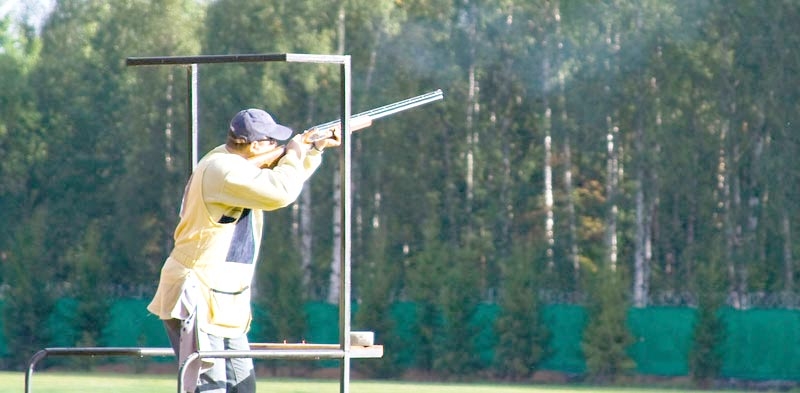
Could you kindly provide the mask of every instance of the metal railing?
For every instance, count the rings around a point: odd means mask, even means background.
[[[177,379],[177,393],[183,393],[186,374],[189,365],[201,359],[210,358],[241,358],[264,359],[302,360],[330,360],[350,358],[380,358],[383,354],[383,347],[378,345],[364,346],[353,346],[344,349],[340,344],[291,344],[269,343],[253,343],[250,350],[199,351],[190,354],[179,368]],[[51,356],[78,356],[91,357],[104,356],[151,357],[167,357],[174,356],[173,348],[127,347],[58,347],[42,349],[32,356],[28,364],[25,377],[25,393],[31,393],[33,376],[37,365],[45,359]]]
[[[46,348],[39,351],[33,355],[28,364],[25,377],[25,393],[30,393],[32,388],[32,381],[34,370],[39,363],[46,358],[52,356],[87,356],[91,357],[100,356],[122,356],[145,357],[161,357],[174,356],[174,351],[170,348],[122,347],[78,347],[70,348],[61,347],[57,348]]]

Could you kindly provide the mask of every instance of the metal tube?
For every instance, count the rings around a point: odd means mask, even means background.
[[[426,104],[443,98],[443,94],[440,89],[435,91],[418,96],[381,107],[365,112],[364,114],[368,115],[374,119],[378,119],[402,111]],[[360,115],[362,114],[357,114],[356,117]]]
[[[35,368],[39,361],[47,357],[47,350],[41,350],[34,354],[29,362],[27,370],[25,377],[25,393],[30,393],[31,389],[31,385],[33,373]]]
[[[291,62],[333,64],[344,64],[346,56],[334,55],[300,54],[284,53],[277,54],[242,54],[220,55],[175,56],[135,57],[130,57],[126,58],[126,66],[133,66],[162,65],[179,65],[198,64],[221,63],[265,62]]]
[[[323,64],[343,64],[350,61],[349,58],[351,57],[344,55],[331,55],[309,54],[286,54],[286,61],[289,62],[312,63]]]
[[[128,57],[126,60],[126,65],[131,66],[160,65],[181,65],[196,64],[219,63],[265,62],[276,61],[286,62],[287,54],[234,54],[232,55],[209,55],[187,56],[166,56],[144,57]]]
[[[350,355],[351,305],[351,217],[351,175],[350,123],[351,115],[351,68],[350,57],[346,55],[346,61],[341,67],[342,111],[341,117],[342,137],[340,160],[341,164],[341,217],[342,229],[340,233],[341,248],[340,273],[341,284],[340,289],[340,344],[344,354],[340,366],[340,393],[348,393],[350,384]]]
[[[198,70],[198,64],[192,64],[187,68],[188,78],[188,98],[187,102],[188,118],[188,124],[187,137],[189,141],[188,158],[189,165],[187,178],[191,176],[196,166],[198,159]]]
[[[443,94],[441,90],[437,90],[432,92],[383,106],[359,113],[355,115],[351,115],[351,118],[357,118],[361,116],[368,116],[371,120],[375,120],[403,111],[432,102],[439,100],[443,98]],[[339,123],[340,119],[335,120],[312,127],[313,128],[324,129],[333,127]]]
[[[49,356],[96,356],[100,355],[109,356],[136,356],[140,357],[149,356],[174,356],[174,352],[172,348],[123,347],[64,347],[62,348],[46,348],[39,351],[33,355],[29,362],[25,377],[25,393],[30,393],[32,386],[32,379],[35,368],[39,362]]]

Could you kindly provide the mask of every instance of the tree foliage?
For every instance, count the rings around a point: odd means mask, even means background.
[[[623,304],[701,305],[701,327],[714,325],[704,298],[694,283],[709,266],[715,266],[731,307],[797,306],[798,148],[797,118],[800,33],[794,27],[800,8],[797,1],[570,1],[295,1],[95,0],[57,2],[41,25],[5,18],[0,23],[0,217],[0,250],[5,316],[24,321],[7,333],[21,337],[13,351],[28,351],[47,344],[47,332],[38,328],[57,295],[90,300],[96,293],[148,297],[170,244],[187,172],[187,70],[183,67],[126,67],[125,57],[205,54],[288,53],[348,54],[352,59],[353,109],[355,113],[441,87],[446,100],[380,121],[352,137],[353,299],[363,307],[357,322],[373,326],[388,343],[395,328],[386,322],[386,310],[399,301],[418,301],[416,346],[421,369],[452,375],[480,370],[472,318],[482,302],[502,304],[498,334],[504,347],[523,339],[521,352],[508,353],[509,368],[524,377],[545,355],[544,336],[536,328],[539,300],[597,298],[586,337],[588,369],[603,376],[626,371]],[[291,336],[305,325],[297,303],[334,298],[338,215],[338,153],[332,150],[296,205],[270,214],[257,287],[266,298],[265,337]],[[244,107],[263,107],[297,130],[338,117],[340,72],[327,64],[211,64],[199,67],[200,147],[204,151],[221,143],[231,115]],[[600,279],[604,285],[589,285],[595,272],[615,267],[632,279]],[[87,303],[78,323],[90,330],[102,322],[89,320],[103,305]],[[403,372],[383,363],[370,372],[383,376]],[[31,277],[50,284],[36,288]]]
[[[527,247],[519,247],[510,257],[503,266],[504,278],[501,295],[498,301],[500,312],[495,323],[495,329],[498,333],[498,341],[495,346],[495,364],[496,372],[500,377],[512,380],[524,380],[533,376],[541,364],[551,353],[549,342],[552,333],[544,326],[541,302],[538,289],[544,278],[536,273],[536,260],[529,256],[534,253]]]
[[[689,357],[690,376],[697,385],[706,388],[710,387],[715,379],[721,376],[723,355],[723,344],[725,337],[725,325],[722,319],[721,312],[724,302],[726,292],[724,275],[716,262],[711,262],[700,267],[695,277],[695,286],[698,297],[698,304],[693,332],[691,350]]]
[[[582,347],[586,361],[587,372],[591,380],[598,382],[615,382],[622,377],[630,375],[636,365],[627,353],[629,346],[634,343],[634,338],[626,325],[628,308],[630,303],[626,298],[625,287],[622,283],[622,274],[607,267],[603,267],[590,278],[588,308],[588,323],[584,331]]]

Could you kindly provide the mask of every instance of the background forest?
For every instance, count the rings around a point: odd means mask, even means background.
[[[513,379],[528,378],[550,351],[540,310],[554,304],[581,305],[588,315],[581,345],[589,375],[601,380],[613,379],[634,367],[625,349],[634,341],[624,322],[629,309],[676,305],[697,310],[692,336],[691,374],[700,381],[720,375],[718,345],[724,334],[717,310],[798,307],[799,174],[800,42],[799,1],[673,0],[536,1],[528,0],[351,0],[335,2],[318,0],[85,0],[56,2],[39,23],[9,13],[0,22],[0,259],[7,367],[18,367],[57,333],[42,327],[60,298],[75,299],[76,344],[96,344],[109,318],[108,305],[114,298],[149,298],[168,251],[187,172],[186,68],[180,67],[126,67],[127,57],[263,53],[351,54],[353,113],[442,88],[446,100],[381,120],[353,137],[353,297],[359,309],[354,323],[375,330],[383,343],[418,347],[416,367],[447,377],[488,371],[475,354],[475,332],[468,323],[482,304],[497,305],[494,374]],[[301,306],[309,302],[338,303],[338,153],[332,150],[298,201],[289,208],[269,214],[255,301],[270,313],[261,321],[267,336],[294,339],[308,322]],[[222,143],[228,120],[241,108],[260,106],[297,130],[339,117],[339,75],[337,67],[303,64],[263,63],[199,66],[200,153]],[[415,303],[420,328],[415,343],[399,343],[385,311],[401,301]],[[389,352],[369,370],[376,376],[398,376],[402,368]]]

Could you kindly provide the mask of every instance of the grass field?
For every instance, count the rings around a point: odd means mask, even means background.
[[[421,383],[382,381],[359,381],[351,381],[350,392],[355,393],[546,393],[607,393],[614,392],[637,393],[672,393],[676,392],[697,393],[715,393],[709,390],[697,390],[633,387],[546,386],[536,385],[488,384],[479,383],[467,384]],[[36,372],[32,378],[31,393],[82,393],[103,392],[126,393],[161,393],[176,392],[176,379],[168,375],[81,373]],[[258,382],[258,391],[273,393],[334,393],[339,391],[339,380],[319,380],[275,379],[261,378]],[[20,372],[0,372],[0,393],[17,393],[24,392],[24,374]],[[732,393],[736,391],[726,390],[718,392]]]

